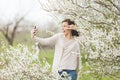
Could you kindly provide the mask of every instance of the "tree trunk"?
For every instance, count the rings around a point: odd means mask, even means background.
[[[15,40],[11,39],[7,39],[9,45],[13,46],[13,41]]]

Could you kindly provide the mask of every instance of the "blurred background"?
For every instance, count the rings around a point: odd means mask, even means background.
[[[27,44],[28,45],[32,45],[30,44],[34,42],[32,42],[30,36],[30,32],[34,26],[37,26],[39,36],[47,37],[51,35],[50,34],[46,33],[47,31],[58,32],[58,26],[56,20],[54,19],[53,18],[49,13],[45,11],[40,8],[39,0],[0,0],[0,41],[4,40],[6,42],[10,45],[15,45],[19,43]],[[40,0],[43,2],[45,1]]]
[[[9,80],[18,79],[21,77],[22,80],[26,80],[27,79],[22,79],[24,75],[25,76],[24,72],[26,71],[27,72],[23,66],[21,65],[24,65],[30,74],[26,76],[31,78],[31,74],[37,72],[37,75],[41,77],[41,78],[41,80],[45,80],[43,76],[40,75],[42,75],[47,76],[43,74],[37,69],[40,69],[39,61],[47,63],[48,61],[47,66],[51,68],[54,53],[53,46],[42,46],[42,48],[39,44],[40,51],[38,48],[38,44],[34,48],[35,43],[31,40],[30,33],[30,32],[34,26],[37,26],[38,31],[37,32],[37,36],[44,37],[49,37],[53,35],[55,33],[57,33],[61,31],[61,21],[64,19],[69,18],[77,23],[78,29],[79,33],[80,31],[80,36],[76,39],[79,41],[80,45],[80,49],[82,57],[82,63],[83,67],[81,71],[82,71],[80,75],[80,80],[120,80],[120,0],[0,0],[0,74],[0,79],[2,79],[1,76],[3,77],[3,80]],[[31,62],[32,67],[28,66],[30,61],[35,61],[35,62],[37,66],[34,66],[33,62],[32,64]],[[21,47],[18,45],[19,43],[25,45]],[[7,45],[8,46],[3,46],[3,42]],[[1,74],[5,73],[5,77],[1,75]],[[28,65],[25,65],[24,62],[28,63]],[[14,73],[12,77],[11,76],[12,72]],[[30,55],[33,55],[30,57],[26,57]],[[43,68],[41,68],[41,70],[46,70]],[[12,49],[9,45],[13,46]],[[35,79],[32,80],[38,80],[39,78]],[[30,49],[26,49],[26,45],[28,48]],[[18,70],[23,70],[21,71],[16,71]],[[16,78],[14,78],[15,76],[16,74]],[[54,79],[50,79],[48,80],[52,80]],[[33,77],[36,76],[35,74]],[[37,59],[37,61],[34,60]],[[22,73],[23,76],[21,76]],[[20,56],[17,55],[19,54]],[[22,68],[17,68],[20,67]]]

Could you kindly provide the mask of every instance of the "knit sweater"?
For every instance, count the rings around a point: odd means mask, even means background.
[[[52,36],[53,37],[45,38],[40,38],[35,36],[34,39],[34,40],[40,44],[41,45],[54,45],[55,47],[54,57],[53,61],[52,72],[55,73],[59,71],[57,70],[65,69],[72,70],[76,70],[76,69],[81,67],[81,60],[80,53],[80,49],[78,41],[75,40],[75,36],[73,39],[67,40],[64,35],[63,33],[58,33]],[[77,59],[79,59],[79,63],[78,61]]]

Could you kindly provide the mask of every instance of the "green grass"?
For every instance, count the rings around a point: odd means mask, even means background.
[[[0,52],[2,52],[2,42],[3,40],[6,45],[7,43],[7,41],[6,41],[4,36],[3,36],[1,32],[0,33]]]
[[[39,58],[43,63],[43,59],[45,58],[50,65],[51,65],[50,70],[52,69],[53,60],[54,52],[53,50],[50,50],[46,51],[40,51]]]
[[[99,75],[95,74],[81,74],[81,76],[79,80],[120,80],[120,79],[114,79],[108,76],[106,76],[100,77]],[[52,64],[54,53],[53,55],[54,51],[53,50],[49,50],[47,51],[41,51],[39,57],[40,61],[41,60],[44,58],[46,58],[46,59],[51,66],[52,66]],[[83,71],[89,70],[89,66],[88,68],[85,64],[85,60],[86,59],[82,58],[83,63],[82,61],[83,69]],[[82,53],[82,55],[83,55],[83,54]]]
[[[27,45],[31,50],[31,46],[35,44],[34,43],[31,39],[30,36],[30,34],[24,34],[26,33],[18,34],[20,33],[16,34],[16,36],[14,42],[14,46],[15,46],[20,43],[20,44],[24,44]],[[48,63],[52,66],[54,53],[54,50],[41,50],[39,54],[39,58],[42,62],[44,58],[46,59]],[[100,76],[96,74],[81,74],[81,76],[80,80],[120,80],[120,79],[114,79],[110,77],[106,76],[105,76],[101,78],[99,78]],[[82,53],[83,58],[82,59],[83,71],[90,70],[88,69],[90,68],[85,65],[86,59],[85,59],[83,54]],[[7,43],[7,42],[3,35],[0,33],[0,41],[2,41],[2,39],[5,43],[6,45]],[[0,52],[2,52],[2,48],[0,43]],[[119,75],[120,73],[120,72],[118,73]],[[51,66],[50,69],[52,68]]]

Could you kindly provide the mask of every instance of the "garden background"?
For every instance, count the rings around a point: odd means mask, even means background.
[[[80,44],[80,49],[82,57],[82,67],[79,80],[120,80],[120,0],[0,0],[0,80],[57,80],[57,75],[53,75],[51,72],[51,67],[54,54],[54,47],[52,46],[42,46],[37,43],[36,43],[31,40],[30,33],[31,29],[35,26],[37,26],[38,31],[37,32],[37,36],[44,37],[49,37],[59,32],[61,32],[61,21],[66,18],[70,18],[76,22],[78,27],[78,31],[80,32],[80,36],[75,40],[78,40]]]

